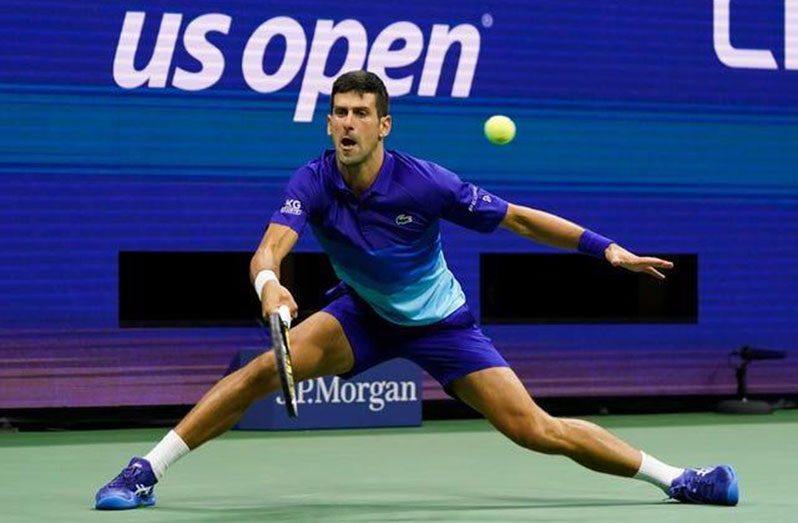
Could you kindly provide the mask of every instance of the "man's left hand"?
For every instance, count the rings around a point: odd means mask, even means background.
[[[674,265],[672,262],[654,257],[641,257],[632,253],[620,246],[613,243],[604,252],[605,257],[614,267],[622,267],[633,272],[642,272],[650,275],[658,279],[665,280],[665,275],[657,269],[671,269]]]

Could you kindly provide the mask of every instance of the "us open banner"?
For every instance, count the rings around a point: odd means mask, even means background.
[[[251,252],[255,248],[292,172],[330,145],[325,130],[331,80],[342,70],[366,67],[384,76],[392,99],[393,128],[387,146],[438,163],[510,201],[559,214],[617,240],[631,250],[693,260],[695,306],[683,320],[660,323],[576,320],[571,323],[510,321],[497,310],[484,329],[536,395],[708,394],[734,392],[734,378],[725,366],[728,352],[743,345],[794,350],[798,332],[798,241],[798,0],[578,0],[373,2],[352,1],[25,0],[0,2],[0,357],[0,408],[173,404],[192,404],[221,376],[238,349],[259,344],[257,329],[206,323],[130,326],[120,308],[120,289],[138,286],[120,270],[121,253]],[[552,250],[501,231],[485,237],[444,223],[442,231],[447,263],[459,280],[475,315],[485,320],[480,295],[497,283],[480,276],[482,254],[551,254]],[[751,374],[752,390],[798,389],[796,357]],[[482,123],[494,113],[511,115],[519,131],[513,143],[498,148],[483,138]],[[320,253],[319,244],[306,233],[296,247],[302,252]],[[425,398],[446,398],[445,393],[427,377]],[[233,276],[200,270],[205,286]],[[524,300],[548,303],[531,289]],[[520,281],[525,272],[497,271]]]

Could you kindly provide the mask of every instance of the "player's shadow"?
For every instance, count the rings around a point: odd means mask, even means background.
[[[573,509],[622,507],[659,505],[664,501],[610,500],[603,498],[557,498],[496,496],[470,496],[466,499],[424,500],[403,499],[380,502],[358,501],[342,499],[340,503],[320,503],[304,498],[289,502],[284,499],[269,501],[266,496],[262,505],[252,506],[251,500],[243,506],[235,507],[229,497],[215,499],[205,496],[201,499],[181,499],[179,504],[160,505],[155,511],[191,515],[191,521],[259,522],[320,521],[431,521],[445,521],[449,512],[455,520],[457,514],[487,511],[534,511],[540,509]]]

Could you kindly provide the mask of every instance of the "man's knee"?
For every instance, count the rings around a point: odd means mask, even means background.
[[[339,325],[324,324],[330,320],[323,317],[310,318],[296,328],[291,330],[290,337],[293,372],[296,382],[318,377],[344,373],[350,370],[354,361],[352,351]],[[237,371],[236,382],[240,393],[257,397],[265,395],[279,387],[276,359],[273,351],[268,351],[254,359],[248,365]]]
[[[319,343],[319,339],[305,332],[294,334],[291,339],[295,378],[299,381],[319,377],[344,373],[351,369],[353,362],[353,355],[348,343],[343,336],[332,336],[323,343]]]
[[[273,351],[269,351],[260,355],[251,361],[245,366],[237,371],[238,377],[236,384],[239,389],[239,393],[258,397],[266,394],[275,388],[277,379],[276,370],[276,360]]]
[[[563,422],[556,418],[547,415],[538,417],[528,416],[519,416],[511,422],[509,426],[504,432],[515,443],[525,448],[538,452],[548,454],[565,454],[567,449],[566,428]]]

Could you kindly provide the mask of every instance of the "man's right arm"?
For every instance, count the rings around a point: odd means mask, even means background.
[[[260,296],[263,316],[266,317],[269,313],[274,311],[281,305],[288,306],[293,317],[296,317],[298,307],[290,293],[279,281],[280,273],[280,266],[283,259],[293,248],[300,236],[290,227],[272,222],[268,227],[259,245],[250,262],[250,279],[253,284],[261,283],[257,280],[266,278],[265,284],[263,284]],[[272,278],[269,273],[263,271],[271,271],[277,279]]]

